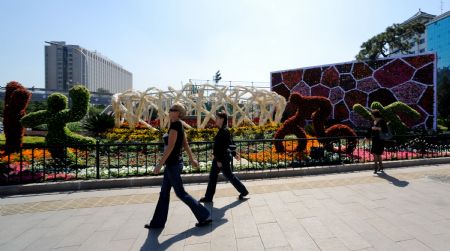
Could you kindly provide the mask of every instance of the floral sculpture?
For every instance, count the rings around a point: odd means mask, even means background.
[[[325,129],[324,122],[329,116],[332,110],[332,108],[330,100],[324,97],[318,96],[303,96],[297,92],[290,95],[289,102],[297,108],[295,115],[286,120],[276,133],[274,137],[276,139],[284,139],[285,135],[295,134],[299,140],[297,150],[299,153],[306,149],[306,133],[304,129],[306,119],[312,119],[315,133],[318,138],[319,142],[324,143],[327,150],[332,151],[336,150],[333,148],[332,141],[323,137],[348,137],[348,143],[345,149],[346,153],[351,153],[356,145],[356,134],[351,128],[346,125],[341,124],[337,124]],[[282,152],[285,150],[282,141],[277,141],[275,145],[277,151]]]
[[[6,138],[5,151],[7,153],[15,152],[19,150],[22,145],[22,140],[24,133],[24,129],[19,120],[25,115],[25,110],[31,98],[31,93],[18,82],[13,81],[8,83],[6,87],[5,98],[4,117],[3,121],[5,137]]]
[[[57,161],[63,161],[67,159],[66,148],[67,145],[85,146],[91,144],[95,144],[95,139],[88,137],[81,136],[70,131],[65,125],[69,122],[73,122],[81,120],[86,114],[88,110],[90,93],[84,86],[78,85],[70,89],[69,94],[72,104],[70,109],[67,109],[67,97],[59,93],[53,93],[47,98],[48,109],[30,113],[21,119],[22,125],[29,127],[36,126],[42,124],[47,124],[48,128],[48,133],[46,137],[46,142],[49,146],[49,150],[53,158]]]
[[[421,114],[411,107],[404,103],[399,101],[391,103],[387,107],[376,101],[371,104],[371,110],[375,109],[379,110],[384,119],[389,122],[389,126],[392,131],[393,135],[403,135],[407,132],[408,128],[401,120],[398,115],[402,114],[410,119],[415,120],[419,119],[421,116]],[[353,107],[354,111],[366,119],[371,120],[371,112],[363,106],[359,104],[355,104]]]

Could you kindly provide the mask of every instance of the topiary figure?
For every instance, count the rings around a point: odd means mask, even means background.
[[[67,110],[67,97],[59,93],[53,93],[47,98],[48,110],[42,110],[28,114],[20,120],[25,127],[32,127],[47,123],[48,131],[46,138],[46,143],[49,147],[49,150],[54,160],[59,161],[63,161],[67,159],[67,151],[65,146],[72,145],[86,145],[95,144],[95,138],[81,136],[70,131],[65,125],[70,122],[80,121],[87,113],[89,105],[90,93],[83,85],[77,85],[70,89],[69,93],[72,103],[71,108]]]
[[[295,115],[286,120],[280,128],[279,128],[274,136],[275,139],[284,139],[285,135],[293,134],[300,138],[298,144],[297,151],[300,152],[306,148],[306,133],[304,129],[306,119],[312,118],[315,135],[321,143],[325,144],[325,148],[329,151],[336,151],[333,146],[334,140],[329,137],[351,137],[347,139],[347,145],[344,151],[351,154],[356,146],[356,134],[351,128],[346,125],[341,124],[337,124],[325,129],[324,125],[332,110],[332,106],[330,100],[324,97],[318,96],[303,96],[297,92],[290,95],[289,101],[296,109]],[[282,152],[285,150],[282,141],[277,141],[275,145],[277,152]]]
[[[371,110],[375,109],[379,110],[382,116],[389,124],[390,129],[394,135],[404,135],[408,131],[408,127],[402,122],[398,114],[403,114],[414,120],[416,120],[421,117],[420,113],[406,104],[402,102],[398,101],[392,103],[385,107],[379,102],[376,101],[371,104]],[[363,106],[359,104],[355,104],[353,107],[354,111],[363,117],[369,120],[372,120],[371,116],[371,112]]]
[[[22,145],[22,141],[24,133],[24,128],[20,122],[20,119],[24,116],[26,112],[26,108],[31,98],[31,92],[26,89],[19,82],[11,81],[6,86],[5,98],[4,115],[3,121],[5,138],[6,138],[5,147],[5,153],[10,153],[18,151]]]

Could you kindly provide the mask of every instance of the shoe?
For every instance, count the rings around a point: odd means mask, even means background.
[[[163,226],[155,226],[150,224],[146,224],[145,223],[144,228],[151,229],[161,229],[165,227]]]
[[[211,224],[212,220],[213,219],[206,219],[206,220],[199,222],[194,225],[197,227],[203,227],[208,225]]]
[[[207,199],[206,197],[202,197],[199,201],[199,202],[206,203],[212,203],[213,202],[212,199]]]
[[[377,170],[374,170],[374,174],[377,174]]]
[[[242,200],[246,198],[243,198],[249,194],[249,192],[247,191],[245,192],[240,194],[238,198],[240,199],[238,200]]]

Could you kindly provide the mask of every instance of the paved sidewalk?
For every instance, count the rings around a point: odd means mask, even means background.
[[[172,194],[168,222],[162,231],[148,231],[142,227],[152,216],[158,196],[159,187],[154,187],[33,195],[9,197],[0,199],[0,250],[203,250],[406,250],[450,250],[450,164],[389,170],[383,175],[376,175],[368,171],[315,176],[249,181],[244,182],[251,193],[247,201],[237,201],[237,193],[229,183],[220,183],[213,204],[207,205],[212,212],[213,225],[196,229],[194,216],[185,205]],[[206,189],[206,184],[187,185],[185,189],[196,198],[200,198]]]

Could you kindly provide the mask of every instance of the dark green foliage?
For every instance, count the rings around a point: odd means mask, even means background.
[[[82,127],[87,130],[96,134],[99,134],[105,132],[109,129],[113,128],[115,124],[114,117],[105,113],[102,113],[97,110],[93,109],[89,110],[88,114],[84,119],[82,123]]]
[[[449,118],[450,116],[450,68],[446,67],[444,68],[439,70],[438,72],[437,89],[438,111],[439,115],[444,118]]]
[[[88,145],[95,144],[95,139],[89,137],[85,137],[74,133],[67,128],[67,123],[81,120],[86,115],[89,105],[89,101],[90,93],[84,86],[78,85],[70,89],[69,93],[72,103],[70,109],[67,109],[67,97],[59,93],[53,93],[47,98],[48,109],[31,113],[21,119],[22,124],[27,127],[33,127],[42,124],[47,124],[48,130],[46,138],[46,142],[49,146],[49,150],[52,155],[52,157],[58,161],[63,161],[67,159],[67,151],[65,146]]]
[[[383,32],[371,38],[367,41],[362,44],[360,52],[356,56],[356,60],[366,60],[364,59],[374,60],[381,57],[387,57],[395,53],[400,52],[407,55],[412,47],[408,40],[414,37],[418,39],[419,35],[425,31],[425,25],[417,22],[406,25],[394,24],[386,28],[385,32]],[[394,47],[396,49],[393,52]]]
[[[47,105],[46,101],[31,101],[28,105],[26,111],[28,113],[34,112],[36,111],[43,110],[47,109]]]

